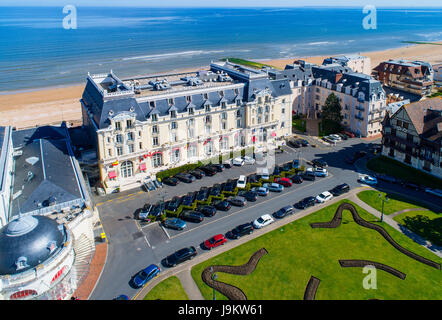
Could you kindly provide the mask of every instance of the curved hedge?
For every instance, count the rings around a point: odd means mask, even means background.
[[[366,260],[339,260],[341,267],[364,267],[369,265],[373,265],[376,269],[379,269],[387,272],[403,280],[405,279],[406,275],[406,274],[390,266],[377,262]]]
[[[304,295],[304,300],[315,300],[315,298],[316,292],[320,282],[320,279],[317,278],[313,276],[311,276],[305,290]]]

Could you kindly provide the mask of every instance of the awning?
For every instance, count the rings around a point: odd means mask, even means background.
[[[271,136],[272,134],[272,137],[276,137],[276,132],[272,132]]]
[[[119,164],[118,160],[112,163],[113,166],[117,166]]]
[[[108,177],[111,179],[117,178],[115,177],[117,176],[115,171],[111,171],[108,173]]]
[[[139,167],[140,171],[145,171],[146,169],[146,164],[144,163],[140,163]]]

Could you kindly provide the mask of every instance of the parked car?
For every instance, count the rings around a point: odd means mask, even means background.
[[[183,182],[187,183],[191,183],[196,180],[196,177],[190,174],[186,173],[179,173],[175,175],[175,179],[176,178]]]
[[[240,175],[239,179],[238,179],[236,187],[239,188],[245,188],[247,183],[247,180],[245,175]]]
[[[314,168],[315,167],[320,167],[324,168],[328,167],[328,165],[326,161],[319,159],[315,159],[311,161],[311,162]]]
[[[235,206],[242,207],[246,205],[247,204],[247,200],[244,197],[240,196],[233,196],[235,197],[230,197],[226,200],[229,202],[233,205]]]
[[[304,147],[309,146],[309,142],[307,140],[303,139],[298,139],[297,141]]]
[[[316,177],[316,175],[312,172],[307,171],[305,172],[301,175],[301,176],[303,180],[314,181],[315,181]]]
[[[203,171],[199,169],[194,169],[196,170],[189,171],[189,174],[193,175],[196,179],[202,179],[205,175],[204,171]]]
[[[258,174],[260,178],[265,179],[269,179],[270,177],[268,168],[264,168],[261,167],[257,168],[257,174]]]
[[[198,223],[202,222],[204,218],[204,216],[202,213],[195,211],[190,211],[186,210],[181,212],[180,217],[183,220],[191,222]]]
[[[358,181],[358,182],[369,185],[375,185],[377,184],[377,180],[376,178],[369,175],[360,175]]]
[[[233,163],[232,159],[229,159],[224,162],[223,163],[224,167],[228,169],[232,168],[233,164]]]
[[[438,189],[427,188],[426,187],[425,192],[439,197],[442,197],[442,190]]]
[[[205,166],[203,166],[198,169],[202,170],[206,175],[207,176],[214,176],[217,172],[217,171],[214,167],[207,165]]]
[[[150,213],[151,210],[153,206],[149,204],[145,204],[139,211],[137,215],[137,218],[141,220],[145,220]]]
[[[297,148],[299,148],[303,145],[296,140],[294,139],[289,139],[287,143],[290,147]]]
[[[259,196],[267,196],[269,192],[268,188],[264,187],[255,187],[251,189],[252,192],[256,192]]]
[[[254,228],[252,223],[247,223],[239,225],[230,231],[226,233],[226,237],[230,239],[237,239],[245,235],[247,235],[253,233]]]
[[[176,186],[179,182],[179,180],[177,178],[173,177],[167,177],[162,180],[162,183],[172,186]]]
[[[182,197],[181,204],[187,206],[191,206],[195,200],[196,194],[195,192],[191,192],[193,193],[188,193],[188,194]]]
[[[185,261],[193,259],[197,254],[196,248],[192,246],[191,246],[179,250],[165,258],[162,262],[168,267],[174,267],[179,264],[185,262]]]
[[[343,194],[349,191],[350,190],[350,186],[347,184],[346,183],[339,185],[334,187],[334,188],[329,191],[333,196],[338,196]]]
[[[274,217],[279,219],[283,218],[288,215],[293,213],[294,211],[294,207],[292,206],[286,206],[273,213],[273,215]]]
[[[247,181],[250,183],[255,183],[259,182],[260,177],[256,174],[252,174],[248,176],[247,177]]]
[[[291,187],[292,185],[292,183],[290,179],[288,178],[275,178],[274,182],[279,184],[285,187]]]
[[[130,299],[127,295],[121,294],[123,295],[120,295],[114,298],[113,300],[130,300]]]
[[[160,267],[154,264],[152,264],[147,267],[139,272],[133,279],[133,283],[135,287],[139,288],[143,286],[149,281],[156,277],[161,272]]]
[[[245,156],[243,157],[244,163],[244,164],[248,165],[252,165],[255,164],[256,160],[253,158],[249,156]]]
[[[275,166],[273,172],[272,176],[273,175],[278,175],[282,172],[282,168],[278,166]]]
[[[197,207],[196,211],[200,212],[206,217],[211,217],[215,215],[217,211],[215,207],[211,205],[203,205],[205,206],[201,206]]]
[[[265,214],[260,217],[253,222],[253,226],[255,229],[259,229],[264,227],[274,222],[273,218],[268,214]]]
[[[293,168],[298,169],[300,168],[300,161],[298,159],[294,159],[296,160],[293,160],[292,165]]]
[[[211,164],[210,166],[215,169],[216,169],[217,172],[223,172],[224,170],[225,169],[223,164]]]
[[[221,200],[219,201],[215,201],[217,202],[213,203],[215,207],[217,210],[226,211],[230,210],[232,205],[231,204],[231,203],[225,200]]]
[[[333,197],[333,196],[329,191],[325,191],[320,194],[316,196],[316,202],[321,203],[323,203],[332,199]]]
[[[235,180],[229,179],[226,183],[222,184],[222,190],[224,191],[233,192],[235,189],[237,185],[237,182]]]
[[[207,187],[203,187],[197,192],[196,199],[196,200],[203,201],[207,200],[209,195],[209,189]]]
[[[346,135],[342,133],[337,133],[338,136],[343,140],[348,140],[349,137]]]
[[[154,205],[149,213],[149,215],[151,215],[157,217],[163,214],[165,209],[165,204],[164,202],[160,202]]]
[[[182,230],[187,226],[186,222],[178,218],[168,218],[162,222],[163,226],[168,228],[178,230]]]
[[[342,131],[340,132],[346,135],[350,138],[355,138],[355,134],[351,132],[347,131]]]
[[[336,142],[336,141],[332,139],[327,136],[323,136],[325,137],[322,137],[322,140],[330,144],[335,144]]]
[[[294,174],[296,175],[291,175],[286,177],[292,181],[292,183],[299,184],[303,182],[302,176],[300,175]]]
[[[314,206],[316,202],[316,201],[315,197],[309,196],[311,197],[307,197],[298,202],[294,204],[294,207],[300,209],[306,209],[307,207]]]
[[[336,134],[331,134],[330,133],[329,138],[335,141],[337,141],[337,142],[342,140],[340,136]]]
[[[281,166],[282,170],[282,171],[286,171],[286,172],[291,170],[293,168],[292,163],[293,162],[289,162],[287,163],[286,163]]]
[[[247,201],[254,202],[257,200],[258,196],[257,192],[244,190],[240,190],[237,195],[245,198]]]
[[[177,210],[181,203],[181,198],[176,196],[169,201],[168,202],[166,206],[166,210],[175,212]]]
[[[221,194],[222,188],[220,184],[216,184],[212,186],[209,192],[209,195],[215,196],[219,196]]]
[[[314,168],[309,168],[305,171],[310,172],[312,172],[315,176],[320,177],[324,177],[328,176],[328,173],[326,169],[321,167],[318,167]]]
[[[417,191],[421,189],[422,188],[418,185],[410,182],[407,182],[403,185],[407,188],[412,189]]]
[[[219,246],[222,245],[227,242],[227,239],[222,234],[218,234],[204,241],[204,246],[208,249],[210,250]]]
[[[245,163],[244,159],[240,158],[242,157],[238,157],[234,159],[233,158],[232,164],[236,166],[243,166]]]
[[[396,183],[397,181],[398,180],[394,177],[386,174],[378,174],[377,173],[376,178],[379,180],[390,183]]]
[[[282,192],[284,190],[284,186],[281,185],[277,183],[269,183],[271,184],[266,183],[262,186],[268,188],[269,191],[274,192]]]

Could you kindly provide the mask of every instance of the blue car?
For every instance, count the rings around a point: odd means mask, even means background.
[[[177,230],[183,230],[186,226],[187,225],[186,222],[178,218],[167,218],[163,223],[163,224],[165,227]]]
[[[262,187],[255,187],[251,189],[253,190],[252,191],[257,193],[260,196],[267,196],[269,192],[268,188]]]
[[[298,169],[300,168],[300,164],[299,160],[295,159],[292,164],[293,168]]]
[[[141,271],[134,277],[133,282],[136,287],[139,288],[143,286],[149,281],[158,275],[159,275],[160,271],[160,267],[154,264],[152,264],[149,266]]]
[[[284,190],[284,186],[280,185],[281,184],[273,183],[269,184],[265,183],[267,184],[263,184],[263,188],[264,187],[268,188],[269,191],[276,192],[282,192]]]

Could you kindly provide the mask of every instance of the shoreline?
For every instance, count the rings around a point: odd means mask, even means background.
[[[82,114],[80,100],[84,88],[85,82],[81,83],[65,84],[49,87],[22,89],[10,91],[0,91],[0,126],[5,126],[9,125],[20,129],[50,124],[59,123],[63,121],[69,122],[76,125],[81,124]],[[284,69],[286,64],[292,64],[294,60],[302,59],[308,62],[321,65],[324,58],[332,56],[347,54],[356,54],[370,57],[371,61],[371,68],[376,67],[380,62],[392,59],[421,60],[433,63],[442,63],[442,46],[427,44],[405,44],[402,46],[388,49],[354,53],[346,53],[327,55],[289,57],[274,59],[247,59],[259,62],[264,62],[277,68]],[[206,66],[179,68],[151,73],[150,75],[171,73],[174,72],[189,72],[208,67]],[[437,41],[437,43],[442,43],[442,41]]]

